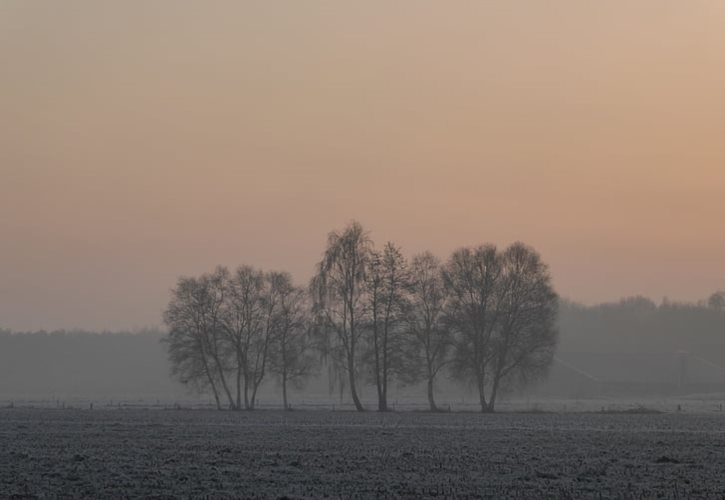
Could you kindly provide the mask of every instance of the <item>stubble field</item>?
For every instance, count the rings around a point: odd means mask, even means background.
[[[208,496],[318,498],[324,496],[351,498],[389,497],[632,498],[725,498],[725,418],[721,415],[653,414],[431,414],[412,412],[387,414],[320,411],[290,411],[222,412],[199,410],[94,410],[14,408],[0,410],[0,492],[2,497],[71,497]]]

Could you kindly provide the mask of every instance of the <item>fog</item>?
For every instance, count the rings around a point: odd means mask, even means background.
[[[14,498],[723,498],[725,483],[718,447],[723,438],[725,393],[725,3],[721,0],[394,0],[152,0],[0,0],[0,496]]]
[[[555,360],[547,379],[524,391],[512,390],[506,397],[531,400],[607,398],[615,401],[619,398],[648,399],[694,395],[717,398],[725,394],[725,309],[715,304],[656,302],[643,297],[631,297],[618,302],[587,306],[568,301],[561,303],[559,319],[560,339]],[[152,330],[133,332],[12,332],[0,331],[0,400],[43,402],[47,404],[71,404],[76,400],[101,402],[107,404],[209,404],[211,396],[191,390],[170,376],[163,331]],[[317,405],[343,407],[350,402],[347,395],[341,398],[337,390],[332,390],[324,370],[302,390],[293,390],[292,406],[313,408]],[[443,376],[438,384],[439,398],[444,407],[449,403],[460,405],[473,398],[473,390],[462,389]],[[392,398],[401,407],[425,407],[425,387],[395,385]],[[281,407],[281,396],[278,384],[271,380],[265,383],[262,392],[263,407]],[[362,391],[366,401],[372,401],[375,389],[368,384]]]

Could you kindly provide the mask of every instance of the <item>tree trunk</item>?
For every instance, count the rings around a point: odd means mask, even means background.
[[[386,397],[384,393],[379,393],[378,404],[378,411],[383,412],[384,412],[388,411],[386,399]]]
[[[216,388],[213,388],[213,392],[215,400],[217,410],[221,410],[222,409],[219,397]]]
[[[384,378],[381,376],[380,347],[378,341],[378,336],[376,331],[374,339],[375,359],[375,369],[376,385],[378,400],[378,411],[386,411],[384,382]]]
[[[259,387],[260,387],[263,380],[263,374],[257,379],[256,377],[253,383],[253,390],[252,392],[251,403],[253,409],[256,403],[256,398],[258,391]],[[264,367],[261,369],[264,370]]]
[[[202,351],[202,359],[205,372],[212,389],[218,411],[222,409],[218,391],[209,367],[207,362],[206,355]]]
[[[281,348],[282,358],[282,379],[283,401],[284,411],[289,409],[287,394],[287,378],[288,369],[287,352],[286,331],[282,338]]]
[[[242,369],[241,357],[238,353],[237,358],[238,367],[237,365],[236,386],[236,408],[237,410],[241,409],[241,391]]]
[[[382,348],[383,349],[382,356],[382,397],[379,406],[379,411],[388,411],[387,398],[388,366],[388,346],[389,332],[392,312],[393,300],[392,290],[389,293],[385,312],[383,329]]]
[[[348,371],[350,387],[351,395],[357,411],[361,412],[365,410],[358,396],[357,391],[355,377],[353,359],[354,359],[351,354],[348,358]]]
[[[428,401],[430,406],[430,410],[434,412],[438,412],[438,408],[434,400],[434,378],[429,376],[428,380],[427,389]]]
[[[252,379],[252,386],[250,400],[250,410],[255,410],[256,400],[257,386],[256,379]]]
[[[380,354],[379,337],[377,313],[377,307],[374,302],[373,309],[373,338],[374,360],[375,380],[378,403],[378,411],[384,411],[383,405],[384,398],[381,377]]]
[[[244,406],[246,410],[251,410],[250,406],[249,395],[249,375],[245,369],[244,382]]]
[[[379,411],[383,411],[383,391],[382,386],[380,366],[379,355],[379,349],[377,335],[376,333],[374,336],[375,364],[375,374],[376,388],[378,400],[378,407]]]
[[[381,396],[379,400],[379,411],[388,411],[387,398],[387,381],[388,377],[387,356],[387,346],[388,328],[386,323],[383,334],[383,350],[382,357],[383,355],[382,368],[382,381]],[[387,324],[387,318],[386,321]]]
[[[256,402],[256,396],[259,388],[264,378],[265,374],[268,351],[270,339],[270,327],[268,323],[267,327],[267,331],[265,335],[265,341],[262,353],[261,366],[259,370],[259,376],[254,376],[252,381],[253,383],[253,390],[251,400],[251,406],[253,410]],[[255,371],[258,365],[259,366],[258,362],[259,358],[257,358],[257,362],[255,364]]]
[[[250,409],[255,409],[257,390],[258,386],[255,380],[253,383],[253,387],[251,396],[250,401]]]
[[[282,378],[282,382],[283,402],[284,410],[288,410],[290,409],[288,404],[287,391],[287,379],[286,374],[283,374]]]
[[[229,402],[230,409],[234,409],[234,400],[225,378],[224,373],[222,369],[221,364],[218,359],[217,360],[215,356],[215,359],[221,383]]]
[[[490,413],[490,408],[486,400],[485,393],[485,388],[484,379],[482,375],[477,376],[477,381],[479,396],[479,400],[481,408],[481,413]]]
[[[495,401],[497,396],[500,381],[501,377],[500,371],[494,375],[494,379],[491,393],[488,404],[488,411],[492,413],[494,410]]]
[[[349,313],[349,333],[350,345],[348,351],[348,361],[347,365],[350,385],[351,395],[357,411],[361,412],[365,410],[358,396],[356,387],[354,366],[356,338],[356,327],[354,305],[354,286],[348,287],[349,298],[347,301],[347,306]]]

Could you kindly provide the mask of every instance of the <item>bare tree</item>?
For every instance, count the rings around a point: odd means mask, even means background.
[[[434,388],[437,375],[448,363],[455,378],[475,383],[482,412],[491,412],[503,386],[525,382],[543,374],[551,364],[558,335],[555,326],[558,302],[547,267],[533,248],[517,242],[501,253],[492,245],[456,250],[443,267],[430,252],[416,256],[410,266],[397,246],[388,242],[380,253],[374,251],[372,242],[360,224],[354,221],[341,232],[330,232],[325,253],[310,284],[310,296],[294,285],[288,272],[264,272],[249,266],[241,266],[232,275],[224,266],[197,278],[179,278],[163,318],[170,331],[166,340],[173,375],[197,390],[211,390],[218,408],[254,409],[260,387],[270,371],[281,380],[284,407],[289,409],[288,384],[300,386],[316,366],[310,347],[320,348],[331,372],[330,381],[344,390],[347,385],[357,410],[364,411],[356,385],[361,365],[366,367],[378,393],[378,411],[388,411],[388,389],[392,380],[412,383],[425,380],[430,408],[436,410]]]
[[[209,385],[212,389],[217,406],[221,407],[220,394],[225,395],[231,409],[235,406],[225,375],[228,366],[227,351],[225,350],[221,317],[224,300],[224,282],[229,273],[221,267],[211,274],[206,274],[198,278],[180,278],[176,287],[171,292],[171,298],[164,315],[164,320],[169,329],[168,343],[172,372],[187,382],[191,381],[198,386]]]
[[[180,278],[163,318],[169,327],[167,341],[173,374],[184,382],[198,389],[211,388],[218,406],[221,407],[221,399],[225,396],[231,409],[254,409],[258,392],[267,371],[275,328],[279,323],[279,311],[283,297],[290,297],[294,288],[289,274],[277,272],[266,273],[249,266],[240,266],[232,276],[225,267],[219,267],[211,274],[206,274],[198,278]],[[234,389],[229,385],[228,377],[236,382]]]
[[[460,379],[469,380],[475,383],[482,412],[491,411],[486,398],[486,387],[490,361],[492,356],[492,340],[500,312],[500,284],[502,273],[500,257],[495,246],[487,245],[475,248],[463,248],[454,252],[444,267],[443,276],[448,295],[446,307],[446,323],[456,334],[455,351],[452,367],[454,376]]]
[[[500,321],[493,340],[493,355],[489,409],[493,411],[497,395],[502,382],[516,377],[520,382],[527,382],[543,374],[551,364],[559,332],[555,327],[559,299],[553,289],[548,269],[534,249],[521,243],[514,243],[501,256],[502,275],[499,307],[501,312],[498,316]]]
[[[708,307],[718,310],[725,310],[725,291],[721,290],[711,294],[707,301]]]
[[[372,243],[362,226],[358,222],[353,222],[341,232],[334,231],[329,234],[327,246],[323,258],[317,267],[317,272],[310,283],[314,302],[313,310],[326,339],[326,353],[332,357],[334,365],[347,373],[351,396],[358,412],[364,410],[358,394],[356,380],[358,348],[364,329],[362,329],[364,308],[365,283],[372,250]]]
[[[370,336],[369,348],[372,360],[373,378],[377,391],[379,411],[388,411],[387,396],[389,383],[393,372],[401,368],[402,343],[401,326],[406,295],[410,280],[407,262],[399,248],[389,241],[385,246],[382,253],[374,252],[370,263],[367,281],[367,301],[369,310]]]
[[[445,267],[444,277],[449,293],[446,318],[456,333],[456,345],[454,361],[454,375],[474,381],[477,387],[482,412],[492,412],[502,383],[516,379],[526,381],[543,373],[551,363],[558,334],[554,326],[557,312],[558,299],[553,289],[547,267],[534,250],[518,242],[501,254],[491,245],[470,249],[462,249],[455,252]]]
[[[274,317],[278,306],[280,289],[291,286],[291,279],[288,274],[275,272],[266,273],[249,266],[241,266],[226,282],[227,296],[222,313],[222,324],[231,357],[235,360],[236,396],[235,408],[242,409],[242,395],[245,409],[254,409],[258,391],[264,379],[268,362]]]
[[[365,301],[365,309],[367,320],[365,327],[369,334],[365,351],[363,355],[363,365],[372,368],[372,373],[369,374],[369,379],[376,388],[378,401],[378,410],[382,412],[385,408],[382,391],[381,370],[381,351],[381,323],[383,315],[384,294],[383,289],[382,255],[373,249],[370,256],[365,285],[366,294]]]
[[[269,358],[269,353],[272,342],[274,320],[279,307],[281,294],[291,286],[291,278],[289,274],[281,272],[270,272],[265,274],[265,285],[262,302],[263,306],[263,316],[262,327],[253,344],[253,356],[250,363],[251,369],[250,373],[252,380],[252,392],[250,400],[250,409],[254,408],[258,391],[265,376]]]
[[[253,370],[250,359],[257,344],[265,323],[264,289],[264,276],[262,272],[249,266],[240,266],[233,275],[227,281],[226,286],[228,291],[222,323],[227,341],[235,362],[236,398],[235,408],[242,409],[242,395],[245,410],[251,408],[250,390],[254,380]]]
[[[287,282],[284,287],[279,288],[279,305],[273,321],[273,332],[272,353],[270,357],[270,369],[278,378],[282,388],[284,409],[290,409],[288,398],[288,387],[291,383],[295,388],[301,388],[306,380],[314,371],[316,367],[316,359],[312,352],[313,343],[310,330],[308,297],[305,290],[293,286],[290,277],[286,275]]]
[[[435,379],[439,372],[448,362],[448,352],[451,346],[451,337],[449,331],[442,323],[446,294],[441,274],[441,265],[439,259],[429,252],[425,252],[414,257],[411,262],[410,271],[411,276],[409,297],[405,315],[407,334],[405,364],[407,368],[404,373],[406,381],[411,382],[426,381],[429,406],[432,411],[438,411],[434,396]]]
[[[193,296],[197,293],[198,281],[193,278],[179,278],[176,288],[172,292],[172,298],[168,307],[164,314],[164,320],[169,329],[168,336],[162,340],[168,345],[168,353],[172,375],[179,379],[182,383],[200,392],[211,388],[218,410],[222,408],[218,386],[218,379],[211,365],[211,360],[208,355],[206,346],[207,342],[199,321],[200,315],[194,304]]]

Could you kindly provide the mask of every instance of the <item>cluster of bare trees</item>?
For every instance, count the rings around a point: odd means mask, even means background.
[[[288,273],[267,273],[245,266],[231,274],[225,267],[198,278],[180,278],[164,317],[169,330],[167,341],[173,373],[182,380],[213,393],[219,407],[253,409],[260,384],[269,373],[280,381],[286,409],[288,383],[300,384],[324,363],[341,391],[348,390],[357,410],[364,410],[358,386],[365,381],[376,388],[378,411],[388,411],[388,390],[392,383],[408,384],[425,383],[431,410],[437,410],[434,396],[436,380],[445,368],[452,377],[476,387],[482,412],[493,411],[496,399],[504,385],[525,382],[542,374],[551,363],[557,338],[555,323],[558,301],[546,266],[533,249],[519,242],[502,251],[491,245],[457,250],[444,264],[427,251],[408,260],[397,246],[389,242],[378,251],[361,224],[354,222],[341,231],[329,234],[326,249],[308,288],[294,287]]]
[[[212,273],[196,278],[180,278],[164,315],[164,320],[169,329],[167,341],[172,371],[182,382],[191,384],[199,390],[211,390],[218,408],[226,406],[232,409],[254,409],[259,386],[269,373],[278,377],[283,388],[285,409],[288,407],[287,386],[301,381],[312,372],[315,364],[309,344],[309,315],[305,290],[294,286],[288,273],[272,272],[266,273],[248,266],[242,266],[233,273],[220,266]]]

